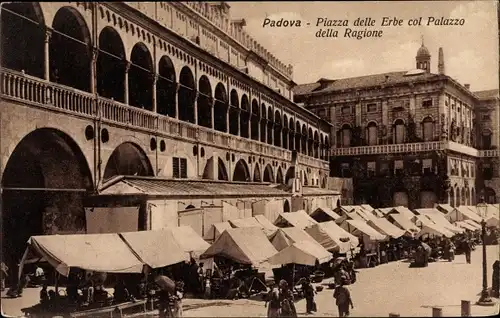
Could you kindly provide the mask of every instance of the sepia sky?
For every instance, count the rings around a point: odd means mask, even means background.
[[[245,18],[247,24],[245,28],[251,36],[284,63],[294,65],[294,81],[300,84],[314,82],[323,77],[333,79],[411,69],[415,68],[415,57],[423,35],[425,44],[431,54],[431,72],[437,73],[438,48],[443,47],[445,59],[446,74],[456,79],[462,84],[469,83],[472,91],[498,88],[498,59],[499,53],[497,12],[494,0],[479,1],[421,1],[347,2],[283,2],[279,1],[259,2],[230,2],[232,19]],[[383,36],[379,38],[367,38],[360,40],[343,37],[344,28],[339,28],[339,38],[316,38],[315,33],[322,26],[316,27],[317,18],[322,17],[333,19],[348,19],[351,27],[354,20],[359,17],[363,18],[370,17],[376,19],[377,23],[372,29],[383,30]],[[407,19],[421,17],[425,23],[428,17],[463,18],[466,23],[462,26],[426,26],[408,27]],[[273,19],[301,19],[302,28],[262,27],[266,15]],[[379,27],[383,16],[405,19],[403,27]],[[306,27],[305,22],[311,23]]]

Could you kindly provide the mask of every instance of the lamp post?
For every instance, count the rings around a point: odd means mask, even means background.
[[[477,205],[477,209],[479,213],[482,218],[481,224],[482,230],[482,251],[483,263],[482,261],[483,269],[483,275],[482,290],[480,298],[477,303],[477,305],[484,306],[491,306],[495,305],[495,304],[490,297],[488,289],[487,274],[487,269],[486,246],[485,242],[486,234],[486,222],[485,220],[487,216],[487,212],[488,206],[484,201],[484,197],[482,195],[480,201]]]

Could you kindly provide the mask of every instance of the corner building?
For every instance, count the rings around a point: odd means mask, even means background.
[[[223,2],[135,2],[123,3],[57,2],[19,2],[2,4],[1,17],[1,84],[0,129],[2,209],[2,238],[5,257],[18,261],[29,235],[141,230],[188,224],[202,235],[211,224],[228,218],[221,206],[232,206],[232,217],[246,217],[261,213],[271,218],[281,211],[310,210],[322,205],[332,206],[338,197],[335,192],[326,189],[329,167],[328,161],[330,124],[292,101],[293,69],[278,60],[244,31],[245,21],[231,19],[229,6]],[[92,218],[93,230],[88,228]]]
[[[406,206],[413,208],[428,208],[437,203],[448,203],[453,206],[464,205],[475,205],[481,194],[490,203],[500,202],[499,150],[499,90],[472,91],[469,84],[462,85],[445,74],[445,62],[443,48],[438,51],[438,74],[431,73],[431,55],[423,42],[415,57],[415,68],[409,71],[393,72],[334,80],[321,79],[316,82],[297,86],[294,90],[295,101],[332,123],[331,176],[353,179],[353,199],[356,204],[368,203],[375,207]]]

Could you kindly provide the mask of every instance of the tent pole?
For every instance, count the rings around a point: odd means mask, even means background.
[[[56,270],[54,274],[55,278],[55,289],[56,299],[60,298],[59,297],[58,282],[59,274]]]
[[[292,293],[293,293],[295,285],[295,265],[297,264],[293,263],[292,281]]]
[[[29,251],[29,246],[28,246],[25,251],[20,261],[18,271],[18,282],[21,282],[21,278],[24,266],[24,264],[27,258]]]

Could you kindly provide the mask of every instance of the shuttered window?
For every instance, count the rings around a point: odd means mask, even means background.
[[[180,158],[174,157],[172,162],[173,166],[173,177],[176,178],[187,178],[187,159],[185,158]]]
[[[174,156],[173,161],[173,177],[175,178],[179,178],[180,176],[179,158],[175,158]]]

